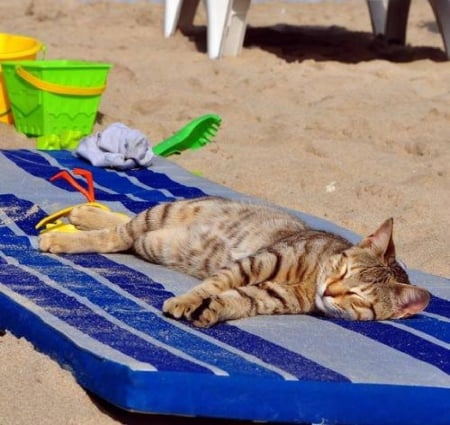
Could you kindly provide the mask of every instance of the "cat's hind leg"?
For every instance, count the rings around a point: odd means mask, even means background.
[[[215,261],[214,254],[208,258],[208,264],[205,264],[205,257],[202,255],[204,251],[204,242],[201,235],[191,231],[190,226],[179,226],[165,227],[145,232],[138,236],[135,241],[133,247],[135,252],[141,257],[149,262],[166,266],[198,278],[205,278],[216,265],[219,260]]]
[[[86,231],[68,232],[49,231],[40,235],[39,240],[39,247],[41,251],[53,253],[108,253],[125,251],[132,247],[134,241],[126,230],[126,226],[117,226],[104,229]]]

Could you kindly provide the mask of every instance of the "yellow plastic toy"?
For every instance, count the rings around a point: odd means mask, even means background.
[[[106,211],[110,211],[110,208],[102,204],[95,201],[95,197],[92,173],[90,171],[80,168],[75,168],[73,171],[74,174],[84,177],[87,182],[87,189],[83,187],[65,170],[58,173],[50,178],[50,182],[63,177],[67,182],[85,196],[88,202],[65,208],[49,215],[40,221],[35,227],[41,234],[49,231],[68,232],[75,232],[80,231],[77,227],[72,224],[62,220],[62,218],[67,217],[73,208],[80,205],[90,205],[102,209]],[[126,214],[116,212],[115,214],[125,215]]]

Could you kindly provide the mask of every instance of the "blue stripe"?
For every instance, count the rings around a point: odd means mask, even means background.
[[[300,355],[229,324],[220,324],[209,330],[200,329],[198,330],[220,341],[254,356],[287,372],[301,379],[314,380],[341,381],[348,381],[346,377],[322,366]],[[161,284],[156,283],[141,273],[125,266],[121,267],[128,278],[124,279],[115,272],[117,264],[102,256],[96,256],[94,260],[91,255],[74,255],[69,257],[74,263],[87,268],[91,267],[98,268],[99,274],[134,296],[142,299],[160,310],[164,301],[173,294],[163,288]],[[154,284],[137,285],[136,283],[147,279]]]
[[[180,350],[199,360],[210,364],[231,374],[249,374],[262,377],[280,378],[280,375],[246,360],[240,356],[223,349],[200,338],[194,334],[186,332],[160,317],[154,313],[144,309],[133,301],[118,294],[92,277],[58,261],[46,255],[35,255],[30,257],[24,247],[17,244],[12,248],[2,248],[5,254],[13,257],[23,265],[34,269],[47,276],[61,286],[87,299],[115,318],[163,343]],[[142,287],[149,295],[160,290],[158,285],[145,277],[139,281],[133,280],[133,285]],[[116,265],[112,271],[118,279],[130,279],[129,272]],[[107,345],[113,345],[116,338],[116,334],[111,334]],[[93,255],[93,261],[98,268],[97,256]],[[0,229],[0,237],[4,238],[5,232]]]
[[[187,333],[151,312],[143,310],[138,304],[118,294],[111,289],[97,281],[91,276],[62,263],[46,255],[40,255],[33,250],[30,256],[29,242],[27,237],[16,236],[9,228],[1,227],[0,234],[2,245],[2,250],[5,254],[14,258],[24,265],[40,272],[67,289],[87,299],[126,324],[166,344],[181,350],[197,359],[211,364],[230,373],[256,374],[263,377],[276,377],[280,378],[279,374],[247,361],[238,355],[225,350],[200,338],[192,333]],[[162,290],[162,285],[156,283],[142,274],[139,280],[130,275],[130,270],[111,262],[99,267],[108,267],[107,275],[113,276],[119,281],[132,279],[131,287],[138,286],[151,297]],[[103,257],[95,254],[83,256],[90,267],[97,268]],[[25,201],[20,201],[16,200],[16,205],[21,202],[26,209],[29,204]],[[17,216],[23,216],[23,211],[16,209]],[[4,206],[2,194],[0,195],[0,207]],[[12,195],[7,197],[9,203]],[[112,333],[111,338],[116,338]],[[163,292],[167,298],[167,292]]]
[[[428,306],[427,305],[426,311],[432,313],[437,314],[450,319],[450,301],[445,300],[440,298],[433,295]],[[450,285],[449,288],[450,290]]]
[[[165,174],[157,172],[148,169],[145,174],[138,170],[131,170],[127,171],[128,176],[134,177],[140,182],[147,185],[151,183],[151,187],[159,189],[167,190],[175,196],[187,199],[205,196],[205,192],[196,187],[183,185],[171,179]]]
[[[71,170],[75,168],[82,168],[91,171],[93,175],[95,183],[106,188],[110,189],[121,196],[127,197],[130,195],[152,203],[175,200],[175,198],[166,196],[160,191],[153,188],[150,183],[146,189],[135,185],[126,177],[121,176],[120,174],[113,170],[96,167],[87,162],[80,159],[63,151],[49,151],[47,154],[52,157],[64,168]],[[104,196],[104,192],[98,189],[99,195]],[[141,169],[140,172],[145,171]]]
[[[7,264],[4,259],[0,259],[0,282],[44,308],[57,317],[101,342],[114,348],[141,361],[149,363],[162,370],[171,370],[175,368],[179,370],[189,370],[203,372],[210,370],[179,358],[165,350],[144,341],[96,314],[75,299],[46,285],[35,276],[26,272],[15,266]],[[78,288],[90,290],[88,280],[84,279],[71,268],[61,266],[61,264],[44,255],[39,254],[29,246],[29,241],[27,237],[16,236],[10,229],[4,226],[0,226],[0,249],[6,255],[14,258],[21,263],[30,267],[38,265],[35,269],[64,285],[71,290]],[[28,211],[32,203],[16,200],[13,211],[18,215],[10,218],[25,216],[24,211]],[[10,199],[12,195],[0,196],[0,207],[5,208],[4,198]],[[23,219],[18,219],[15,224],[24,223]],[[17,209],[19,203],[23,206],[23,210]]]
[[[201,190],[195,187],[190,187],[179,183],[173,180],[165,174],[153,171],[152,168],[128,170],[120,172],[135,178],[144,185],[148,186],[147,190],[141,188],[130,183],[129,179],[121,177],[117,172],[93,166],[87,162],[80,159],[63,151],[50,151],[49,154],[65,167],[70,168],[81,167],[92,171],[95,175],[95,181],[106,187],[114,187],[115,191],[119,193],[130,193],[148,200],[146,192],[152,192],[151,188],[156,189],[164,189],[179,198],[192,198],[206,195]]]
[[[437,339],[446,343],[450,343],[450,322],[439,320],[433,317],[429,317],[424,315],[420,315],[420,316],[407,320],[400,322],[404,325],[410,328],[420,331]]]
[[[158,203],[175,199],[166,196],[159,191],[149,189],[148,191],[141,189],[140,195],[143,200],[139,201],[130,198],[128,194],[133,193],[137,193],[136,186],[132,185],[128,179],[119,176],[115,173],[97,168],[93,168],[77,159],[72,168],[79,167],[87,169],[92,169],[95,181],[109,188],[113,189],[119,193],[110,193],[97,187],[95,191],[95,196],[98,201],[111,202],[120,202],[130,211],[137,213]],[[18,151],[2,151],[4,155],[18,166],[33,176],[48,180],[57,173],[61,171],[63,167],[60,168],[52,165],[42,156],[34,152],[23,150]],[[78,192],[69,184],[60,178],[50,183],[62,190],[70,192]],[[74,177],[82,186],[86,185],[84,180],[78,179]],[[80,202],[85,201],[84,197],[80,193]],[[66,155],[70,156],[70,154],[66,152]]]
[[[366,336],[404,353],[435,366],[450,375],[450,354],[449,350],[408,332],[404,330],[389,325],[389,322],[363,322],[339,320],[332,320],[337,324],[342,327]],[[422,320],[419,318],[411,318],[410,321],[418,320]]]
[[[7,264],[3,259],[0,269],[0,282],[20,294],[26,297],[62,320],[101,342],[135,358],[140,361],[147,362],[162,370],[182,370],[202,372],[210,372],[208,369],[180,358],[161,348],[147,342],[128,332],[94,313],[74,298],[60,292],[46,285],[36,277],[15,266]],[[10,256],[24,264],[32,266],[38,264],[41,273],[49,275],[63,283],[72,290],[81,284],[80,288],[85,288],[89,283],[84,279],[78,280],[80,276],[75,276],[74,270],[62,267],[60,263],[47,261],[51,258],[38,253],[30,247],[28,238],[15,236],[11,230],[4,226],[0,226],[0,248],[5,255]],[[30,215],[26,220],[22,219],[34,204],[17,199],[11,205],[11,199],[15,195],[0,195],[0,207],[5,208],[14,205],[13,209],[7,209],[15,214],[9,217],[18,225],[23,225],[30,220]]]
[[[37,232],[35,226],[38,222],[47,216],[47,214],[39,208],[35,208],[35,204],[29,201],[23,200],[18,198],[12,194],[0,194],[0,205],[3,209],[3,212],[8,215],[11,220],[27,235],[36,235]]]
[[[204,356],[200,351],[205,350],[204,357],[211,364],[211,356],[219,355],[223,357],[224,352],[220,352],[220,348],[213,346],[208,347],[214,351],[208,352],[205,340],[199,340],[200,345],[194,344],[195,340],[193,335],[184,333],[156,316],[146,312],[143,322],[139,322],[139,317],[133,317],[134,312],[124,317],[120,308],[126,300],[118,301],[116,294],[103,287],[86,275],[52,260],[47,255],[39,255],[33,250],[30,256],[24,246],[11,253],[16,258],[20,258],[23,263],[36,268],[52,277],[52,279],[107,309],[109,313],[127,321],[131,321],[149,334],[159,332],[153,328],[163,324],[166,332],[161,332],[160,337],[185,351],[192,351],[197,356]],[[336,381],[349,381],[346,377],[286,349],[228,324],[223,324],[215,338],[271,364],[301,379]],[[115,263],[104,256],[90,254],[88,255],[66,255],[67,259],[82,267],[95,269],[95,272],[134,296],[159,309],[164,301],[173,294],[165,290],[161,284],[153,281],[143,274],[125,266]],[[253,367],[255,373],[273,374],[238,357],[239,362],[227,351],[223,359],[217,357],[217,366],[230,371],[248,370]],[[14,211],[19,216],[24,215],[23,211],[29,208],[29,203],[16,198]],[[21,229],[25,221],[19,220],[15,222]],[[0,208],[3,204],[3,196],[0,194]],[[4,237],[12,235],[3,230]],[[11,201],[11,195],[7,195],[7,202]],[[212,331],[203,331],[212,335]],[[111,307],[116,302],[116,308]],[[23,210],[19,208],[23,203]]]
[[[37,277],[24,271],[16,266],[3,264],[0,268],[0,279],[1,283],[17,293],[23,296],[65,322],[102,343],[115,349],[142,362],[146,362],[154,366],[159,370],[167,370],[190,371],[200,373],[211,373],[208,369],[194,363],[178,357],[164,349],[147,342],[105,319],[99,316],[74,298],[46,285]],[[16,254],[12,248],[6,255]]]

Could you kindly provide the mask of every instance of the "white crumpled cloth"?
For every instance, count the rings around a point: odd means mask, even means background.
[[[81,139],[76,150],[76,154],[90,162],[95,166],[122,170],[149,166],[154,155],[150,146],[149,140],[143,133],[136,129],[132,129],[123,124],[118,122],[110,125],[102,131]]]

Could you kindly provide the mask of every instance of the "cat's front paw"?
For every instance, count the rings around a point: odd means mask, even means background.
[[[50,231],[39,235],[39,249],[44,252],[48,252],[56,254],[63,253],[71,253],[88,252],[87,249],[88,245],[86,239],[82,237],[84,232],[66,232]]]
[[[61,253],[66,252],[64,238],[64,234],[57,232],[49,232],[42,234],[39,238],[39,249],[44,252],[57,253]]]
[[[177,319],[181,319],[184,318],[191,321],[191,316],[194,311],[201,305],[202,299],[198,296],[190,294],[185,294],[176,297],[172,297],[166,300],[163,305],[163,313],[167,316]]]
[[[212,326],[221,320],[220,313],[223,309],[223,305],[217,301],[217,297],[209,297],[211,298],[204,299],[198,307],[191,315],[191,321],[194,326],[206,328]]]

